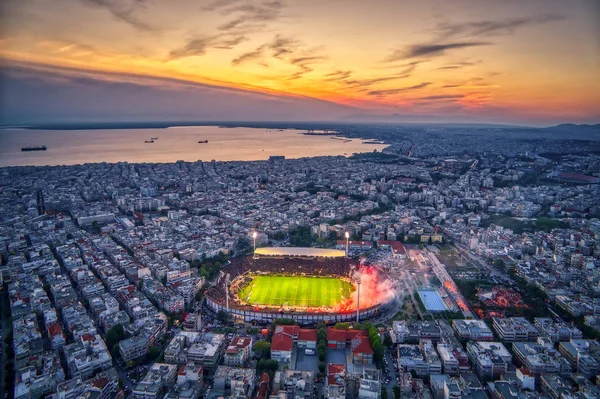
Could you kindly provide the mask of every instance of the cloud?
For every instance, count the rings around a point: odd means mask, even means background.
[[[562,15],[550,14],[537,17],[523,17],[509,18],[495,21],[491,20],[475,21],[460,23],[442,23],[437,26],[435,30],[439,37],[447,39],[461,37],[486,36],[496,36],[510,34],[521,27],[544,24],[550,22],[558,21],[566,18]]]
[[[352,72],[348,70],[349,71],[344,71],[338,70],[331,73],[324,75],[324,81],[328,81],[332,82],[337,81],[348,79],[351,76]]]
[[[409,91],[416,90],[429,86],[432,82],[424,82],[417,85],[406,87],[391,89],[373,90],[368,92],[369,95],[378,96],[384,96],[389,95],[396,94]]]
[[[210,48],[219,49],[232,49],[240,43],[247,40],[246,36],[238,35],[232,35],[226,34],[221,36],[216,35],[214,36],[197,36],[190,39],[183,46],[170,51],[168,59],[170,60],[187,57],[204,55]]]
[[[285,80],[294,80],[300,78],[305,74],[313,71],[312,65],[328,59],[326,56],[319,54],[319,48],[307,48],[299,41],[293,38],[283,36],[279,34],[275,36],[271,42],[264,44],[249,52],[244,53],[233,59],[231,63],[234,67],[247,62],[257,62],[264,66],[266,57],[273,57],[300,69]]]
[[[263,57],[264,53],[264,47],[262,46],[251,52],[244,53],[232,60],[231,63],[232,65],[236,66],[246,62],[257,60],[259,60]]]
[[[456,99],[460,99],[465,97],[465,95],[463,94],[448,94],[446,95],[434,95],[422,97],[417,98],[417,100],[437,100]]]
[[[134,15],[137,10],[145,7],[145,0],[80,0],[84,3],[89,5],[106,9],[109,12],[117,19],[129,25],[135,29],[141,31],[157,31],[157,28],[141,20]]]
[[[351,107],[309,97],[277,93],[269,93],[175,79],[130,74],[110,73],[27,63],[5,63],[0,74],[0,79],[3,83],[3,97],[12,99],[0,108],[0,124],[16,124],[55,121],[96,121],[100,120],[123,121],[163,120],[168,121],[185,120],[189,121],[242,120],[332,120],[356,111]]]
[[[201,8],[205,11],[213,11],[227,7],[240,2],[240,0],[217,0],[212,2],[206,6]]]
[[[482,62],[480,59],[479,61],[471,62],[467,61],[459,62],[444,66],[437,68],[437,70],[451,70],[462,69],[468,67],[477,65],[481,63]]]
[[[299,78],[308,73],[313,71],[313,68],[309,66],[311,65],[327,59],[325,56],[321,56],[315,55],[317,56],[306,56],[295,58],[290,59],[289,62],[291,65],[295,65],[301,69],[286,80],[294,80]]]
[[[266,22],[272,22],[280,18],[281,12],[285,5],[282,1],[262,1],[264,2],[254,3],[249,2],[240,4],[239,2],[232,2],[230,7],[221,6],[222,9],[221,14],[225,16],[235,14],[239,14],[235,18],[220,25],[218,29],[222,31],[228,31],[236,29],[252,27],[258,30],[264,26]],[[225,2],[221,0],[221,3]]]
[[[414,44],[395,50],[384,61],[389,62],[421,57],[426,58],[442,56],[448,51],[480,46],[492,45],[495,43],[479,39],[483,37],[491,37],[511,34],[518,29],[523,27],[543,24],[564,19],[562,15],[549,14],[538,17],[522,17],[510,18],[496,21],[492,20],[473,21],[461,23],[440,23],[433,30],[436,37],[429,42]],[[460,63],[439,68],[440,69],[458,69],[471,65],[467,63]]]
[[[487,42],[471,41],[473,42],[466,42],[444,43],[415,44],[403,49],[394,51],[391,55],[387,57],[386,61],[390,62],[407,59],[421,57],[431,57],[444,55],[446,51],[481,46],[491,45],[493,43]]]
[[[404,77],[398,76],[383,76],[385,77],[380,77],[364,79],[360,79],[344,80],[344,84],[352,88],[366,88],[379,83],[394,80],[398,80]]]
[[[272,43],[266,46],[273,51],[273,57],[280,58],[287,54],[293,54],[300,46],[300,42],[295,39],[282,36],[278,34]]]

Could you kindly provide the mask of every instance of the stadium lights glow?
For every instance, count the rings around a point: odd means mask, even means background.
[[[346,231],[345,233],[346,243],[346,257],[348,257],[349,243],[349,238],[350,236],[349,232]]]
[[[256,243],[257,233],[255,230],[252,235],[253,237],[253,254],[254,258],[256,258],[256,254],[255,256],[256,250]]]

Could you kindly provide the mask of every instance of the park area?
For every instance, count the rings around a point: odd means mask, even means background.
[[[286,276],[255,276],[250,283],[239,291],[238,295],[241,300],[253,305],[283,306],[296,307],[332,307],[349,297],[354,288],[350,283],[341,279],[332,277],[308,277]]]

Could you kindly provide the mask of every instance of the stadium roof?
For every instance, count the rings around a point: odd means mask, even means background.
[[[300,247],[265,247],[263,248],[257,248],[255,252],[256,255],[271,256],[292,256],[303,257],[345,257],[345,251],[341,250],[316,248]]]

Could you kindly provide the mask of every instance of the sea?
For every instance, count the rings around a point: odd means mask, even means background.
[[[369,143],[360,139],[348,139],[331,136],[306,135],[304,130],[288,130],[237,127],[227,128],[216,126],[187,126],[156,129],[56,130],[0,129],[0,166],[22,166],[27,165],[44,166],[69,165],[104,162],[113,163],[119,162],[142,163],[168,163],[180,160],[192,162],[200,160],[205,161],[240,161],[265,160],[272,156],[280,155],[290,158],[325,156],[350,156],[354,153],[381,151],[386,145]],[[47,151],[22,152],[21,148],[28,146],[47,146]],[[197,143],[206,139],[209,143]],[[152,144],[144,142],[154,139]]]

